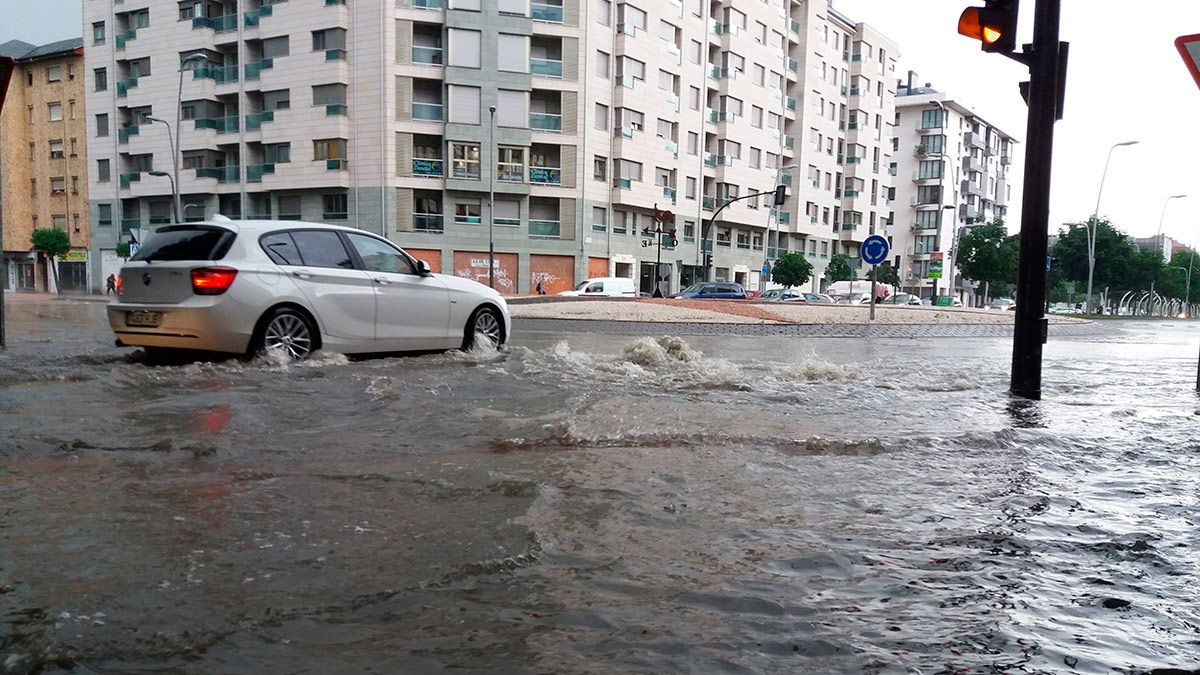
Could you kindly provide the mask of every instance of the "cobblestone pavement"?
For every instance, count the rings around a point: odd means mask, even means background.
[[[711,324],[659,322],[642,322],[554,319],[527,319],[515,318],[513,322],[515,332],[549,332],[600,333],[622,335],[666,334],[677,335],[718,335],[818,337],[838,338],[855,337],[909,338],[944,337],[1004,337],[1013,335],[1012,325],[978,324],[933,325],[929,324]],[[1050,325],[1050,337],[1102,334],[1111,330],[1110,326],[1093,322]]]

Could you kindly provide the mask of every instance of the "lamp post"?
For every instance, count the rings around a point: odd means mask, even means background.
[[[176,222],[180,222],[183,216],[179,190],[179,173],[180,155],[182,151],[181,128],[182,88],[184,72],[190,70],[187,66],[192,63],[209,62],[209,58],[204,53],[196,53],[188,56],[180,61],[179,71],[175,127],[176,131],[175,138],[177,142],[172,150],[174,197],[174,207]],[[169,137],[170,140],[170,125],[167,125]],[[149,118],[155,121],[163,121],[156,118]]]
[[[1168,196],[1164,201],[1164,205],[1160,216],[1160,220],[1156,234],[1151,243],[1155,250],[1156,255],[1161,256],[1161,243],[1162,229],[1166,211],[1171,200],[1184,198],[1188,195],[1182,194]],[[1148,316],[1153,305],[1154,289],[1154,281],[1152,277],[1150,285],[1150,290],[1151,302],[1148,306]]]
[[[1095,250],[1098,222],[1098,211],[1108,169],[1113,151],[1118,147],[1124,147],[1139,144],[1137,140],[1119,142],[1112,145],[1108,153],[1099,188],[1095,207],[1087,230],[1088,266],[1088,277],[1086,299],[1087,304],[1086,311],[1091,312],[1093,307],[1092,303],[1093,281],[1095,262]]]
[[[180,196],[178,190],[178,155],[173,137],[171,125],[165,120],[151,116],[144,118],[148,121],[162,123],[167,129],[168,139],[174,171],[174,178],[162,171],[152,171],[148,174],[161,177],[165,175],[171,179],[174,219],[176,223],[182,222],[180,208]]]
[[[495,181],[494,176],[497,166],[495,155],[494,139],[496,106],[489,106],[490,119],[489,134],[489,151],[488,155],[490,164],[489,171],[489,264],[488,276],[489,287],[495,289],[495,276],[494,223],[495,219],[494,214],[495,205],[494,188]]]
[[[768,267],[770,260],[772,224],[776,231],[775,256],[776,260],[780,257],[778,239],[780,234],[778,226],[779,221],[778,214],[779,207],[772,206],[766,234],[766,244],[764,247],[764,268]],[[798,169],[799,165],[791,164],[776,169],[776,185],[782,184],[781,177],[785,172]],[[767,278],[763,277],[760,280],[760,291],[766,291]]]

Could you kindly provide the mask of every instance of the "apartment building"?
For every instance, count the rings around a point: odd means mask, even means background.
[[[89,223],[87,205],[87,160],[82,40],[74,39],[38,46],[15,40],[0,44],[0,54],[17,60],[0,120],[0,219],[3,223],[3,255],[0,259],[0,279],[6,289],[47,291],[60,290],[87,290]],[[49,261],[32,251],[32,230],[52,227],[67,231],[72,249],[58,259],[57,275],[50,269]]]
[[[99,253],[172,216],[170,176],[173,172],[170,128],[178,131],[183,220],[212,216],[290,218],[349,224],[388,236],[438,271],[488,281],[490,247],[495,247],[495,285],[505,293],[529,293],[541,282],[551,294],[592,276],[627,276],[652,291],[659,252],[652,230],[655,209],[674,212],[676,237],[661,253],[668,291],[710,275],[757,287],[764,259],[786,250],[806,251],[820,271],[831,253],[851,249],[889,218],[887,171],[894,95],[895,46],[871,28],[852,22],[821,2],[666,0],[614,3],[609,0],[368,0],[206,1],[127,0],[85,3],[85,24],[117,37],[88,47],[89,109],[95,114],[90,172],[93,221],[111,223],[95,241]],[[770,192],[779,181],[793,186],[788,205],[774,210],[769,197],[731,201],[758,192]],[[815,186],[796,179],[810,163],[824,173]]]
[[[1015,178],[1012,163],[1015,138],[984,119],[980,114],[927,84],[918,87],[913,81],[915,74],[909,73],[906,81],[897,84],[895,152],[897,218],[889,231],[895,264],[905,290],[926,297],[956,295],[968,305],[981,299],[972,281],[963,279],[956,268],[957,242],[964,231],[974,225],[1006,217]],[[941,277],[937,277],[937,260],[941,259]],[[931,279],[931,261],[935,270]]]

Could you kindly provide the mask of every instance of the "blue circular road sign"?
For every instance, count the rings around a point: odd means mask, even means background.
[[[884,262],[887,258],[889,251],[889,245],[887,241],[883,236],[877,235],[870,235],[862,244],[860,250],[860,254],[863,261],[869,264],[874,265]]]

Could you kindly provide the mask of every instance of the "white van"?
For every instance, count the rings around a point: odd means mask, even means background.
[[[858,304],[857,297],[863,297],[869,304],[869,296],[872,283],[868,280],[842,281],[834,282],[828,286],[824,293],[832,296],[842,304]],[[877,300],[881,300],[890,295],[890,291],[884,283],[877,282],[875,287]]]
[[[605,277],[590,279],[580,283],[575,289],[561,292],[557,295],[565,296],[609,297],[613,296],[626,297],[637,297],[633,279],[620,277]]]

